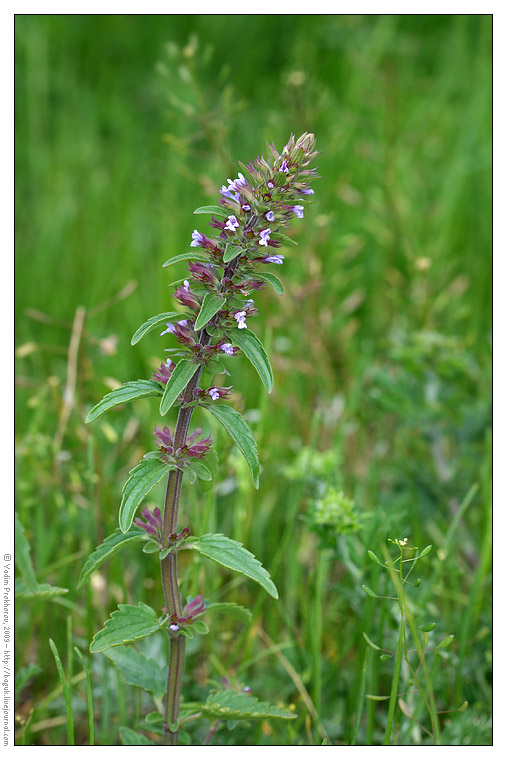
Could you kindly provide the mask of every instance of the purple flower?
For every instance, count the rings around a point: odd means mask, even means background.
[[[169,453],[172,454],[174,450],[173,447],[174,441],[170,430],[166,425],[162,430],[157,426],[155,426],[155,430],[153,432],[154,439],[161,449],[163,449]]]
[[[150,379],[157,381],[166,385],[176,365],[170,360],[172,359],[167,359],[166,363],[162,363],[158,369],[153,373]]]
[[[262,259],[265,263],[274,263],[280,265],[282,265],[284,261],[284,255],[272,255],[274,256],[269,256]]]
[[[218,285],[218,280],[212,268],[209,264],[201,262],[190,262],[187,269],[191,272],[193,279],[211,285]]]
[[[224,186],[226,185],[222,185],[220,192],[223,196],[232,200],[235,202],[239,203],[240,201],[240,195],[237,191],[233,193]]]
[[[161,333],[161,336],[170,333],[174,335],[180,343],[190,345],[195,345],[196,341],[195,338],[195,334],[192,328],[193,322],[189,324],[189,320],[185,319],[173,324],[167,322],[167,329]]]
[[[244,311],[239,311],[234,314],[234,318],[238,323],[238,328],[241,329],[246,329],[247,325],[246,324],[246,312]]]
[[[272,210],[269,210],[265,215],[266,219],[270,222],[273,222],[275,218]]]
[[[199,441],[195,441],[197,437],[202,434],[202,429],[198,428],[194,433],[187,437],[186,442],[181,451],[188,456],[202,459],[207,453],[213,444],[213,442],[210,436]]]
[[[191,308],[198,311],[201,305],[197,297],[191,292],[188,281],[186,279],[183,286],[178,287],[174,294],[174,296],[179,302],[182,306]]]
[[[197,229],[194,229],[193,233],[192,234],[192,240],[190,244],[190,247],[199,247],[203,244],[205,237],[203,234],[199,233]]]
[[[190,534],[190,529],[189,527],[185,527],[181,532],[177,533],[173,533],[169,534],[168,538],[170,542],[174,543],[188,537]]]
[[[247,203],[243,203],[241,207],[243,211],[250,211],[251,209],[251,208],[250,204]]]
[[[190,457],[203,458],[213,444],[211,437],[205,438],[199,441],[195,440],[202,434],[202,429],[198,429],[188,436],[184,445],[175,451],[174,446],[174,440],[170,430],[166,425],[162,430],[156,425],[153,434],[156,442],[160,447],[162,455],[168,455],[173,456],[177,459],[184,457]]]
[[[227,190],[232,191],[240,192],[248,187],[248,183],[245,178],[243,174],[238,173],[238,179],[233,181],[230,179],[227,180],[229,183]]]
[[[270,239],[270,235],[271,231],[270,228],[265,228],[267,229],[261,230],[260,235],[259,245],[262,246],[267,246]]]
[[[205,609],[203,598],[201,594],[198,594],[195,598],[185,605],[182,611],[183,615],[186,619],[186,622],[190,622],[191,619],[196,616],[203,613]]]
[[[169,627],[170,630],[175,632],[179,630],[179,625],[175,623],[171,623]]]
[[[221,347],[222,351],[227,355],[233,355],[234,353],[234,349],[231,343],[225,343],[221,345]]]
[[[310,188],[307,188],[299,190],[300,193],[304,195],[312,195],[314,194],[314,190]]]
[[[220,398],[228,398],[230,390],[231,390],[232,386],[227,387],[211,387],[206,392],[202,392],[204,396],[209,395],[213,401],[217,400]]]
[[[199,232],[198,230],[194,230],[192,234],[192,242],[190,243],[190,247],[201,247],[212,250],[216,250],[217,246],[214,242],[205,235]]]
[[[232,216],[229,216],[226,223],[225,224],[225,229],[227,229],[232,232],[233,232],[239,227],[239,223],[234,215],[230,215]]]
[[[289,168],[287,162],[284,160],[281,165],[280,167],[280,171],[282,171],[286,174],[290,173],[289,172]]]
[[[296,205],[290,208],[295,213],[298,218],[304,218],[304,207],[300,205]]]
[[[159,541],[161,541],[163,524],[162,521],[162,515],[160,510],[157,506],[154,510],[152,514],[147,507],[142,511],[141,515],[146,522],[137,517],[135,520],[135,524],[149,534],[149,535],[156,536]]]
[[[186,327],[188,323],[188,319],[186,319],[178,321],[175,325],[171,323],[166,323],[167,325],[167,329],[161,333],[159,334],[162,336],[168,333],[172,334],[177,335],[178,331],[178,326],[182,327]]]
[[[273,189],[274,187],[274,183],[272,181],[268,181],[267,186],[269,189]]]

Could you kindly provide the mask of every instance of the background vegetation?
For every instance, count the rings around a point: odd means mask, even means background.
[[[172,307],[170,282],[185,272],[159,268],[168,257],[187,250],[192,230],[205,222],[192,216],[193,208],[215,200],[220,184],[237,173],[236,161],[254,158],[269,140],[282,147],[291,132],[314,131],[321,152],[315,202],[293,234],[300,246],[286,250],[283,299],[266,290],[256,300],[262,314],[254,327],[270,349],[275,375],[275,390],[268,398],[245,360],[233,363],[237,408],[244,411],[257,436],[262,467],[260,491],[253,492],[241,458],[217,428],[218,475],[212,490],[187,487],[181,522],[197,532],[220,531],[246,544],[271,572],[282,597],[275,603],[258,587],[211,566],[186,564],[186,590],[254,607],[253,623],[248,630],[225,621],[209,636],[194,641],[183,687],[186,700],[201,700],[211,679],[229,678],[250,686],[258,698],[295,706],[297,720],[219,728],[214,744],[321,744],[381,744],[387,719],[387,703],[362,697],[389,694],[394,664],[368,649],[362,632],[384,649],[396,649],[396,604],[368,596],[361,585],[392,595],[388,575],[367,557],[368,549],[383,558],[388,538],[409,537],[409,545],[434,549],[416,568],[422,583],[409,594],[418,626],[435,622],[434,641],[456,634],[450,648],[427,655],[438,711],[455,710],[467,699],[468,710],[439,716],[443,744],[490,744],[491,630],[490,596],[491,540],[490,326],[491,307],[491,16],[17,16],[16,17],[16,378],[17,510],[29,542],[37,581],[69,590],[63,595],[30,595],[22,581],[16,616],[18,743],[57,745],[67,743],[65,706],[49,639],[54,639],[71,685],[76,744],[89,742],[83,669],[72,648],[76,646],[88,657],[94,687],[96,744],[118,744],[118,725],[133,725],[146,708],[104,655],[86,655],[91,636],[118,603],[143,600],[157,608],[163,599],[157,563],[133,547],[103,567],[84,590],[75,588],[86,554],[116,527],[121,488],[129,470],[151,446],[151,429],[161,422],[150,399],[119,409],[85,428],[85,414],[111,387],[151,373],[169,344],[154,333],[133,349],[129,338],[146,317]],[[423,727],[397,710],[394,739],[399,745],[432,743]],[[428,729],[430,723],[417,693],[405,697],[412,714]],[[409,674],[402,669],[402,691],[410,691]],[[203,742],[207,727],[200,727],[192,742]]]

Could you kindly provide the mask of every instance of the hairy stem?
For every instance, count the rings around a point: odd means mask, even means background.
[[[171,637],[166,706],[164,731],[166,744],[173,746],[178,745],[179,721],[180,697],[181,693],[185,656],[185,649],[186,639],[181,636]]]
[[[166,743],[173,746],[178,744],[178,726],[179,710],[185,655],[185,637],[170,635],[170,646],[169,667],[165,711],[164,732]],[[162,583],[166,607],[169,615],[181,615],[182,609],[177,570],[177,553],[173,552],[161,561]],[[166,547],[169,534],[176,532],[181,492],[182,470],[172,470],[169,475],[166,493],[163,522],[163,542]],[[193,409],[180,407],[174,438],[174,449],[182,447],[187,437]],[[202,365],[189,382],[184,393],[184,404],[190,400],[202,374]]]
[[[185,638],[169,632],[170,642],[169,670],[165,709],[165,720],[164,731],[166,743],[176,746],[178,742],[178,722],[185,653]],[[170,472],[167,485],[163,519],[163,545],[167,547],[169,534],[177,532],[177,528],[183,472],[177,469]],[[183,614],[177,574],[177,552],[171,552],[161,563],[162,584],[166,606],[169,616]],[[183,447],[186,441],[194,408],[185,406],[192,401],[203,371],[203,365],[199,365],[184,391],[174,434],[174,451]],[[219,290],[221,292],[225,278],[231,278],[239,261],[235,260],[225,267]],[[201,346],[209,345],[211,338],[203,328],[199,334],[199,342]],[[210,325],[214,324],[215,318],[211,320]]]

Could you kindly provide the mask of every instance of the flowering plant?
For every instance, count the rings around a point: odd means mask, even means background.
[[[296,141],[292,135],[280,154],[270,145],[268,160],[260,157],[242,169],[237,178],[221,186],[219,204],[196,209],[195,214],[211,214],[212,236],[193,230],[189,252],[173,256],[164,266],[188,260],[188,277],[176,290],[173,297],[185,311],[164,312],[148,319],[131,338],[133,346],[149,332],[165,326],[160,335],[172,335],[180,347],[165,349],[171,355],[148,379],[129,382],[105,396],[88,414],[87,423],[113,407],[138,398],[159,397],[162,417],[175,405],[180,406],[174,432],[167,426],[154,428],[156,451],[149,452],[132,471],[124,487],[119,513],[119,528],[94,551],[83,567],[80,584],[108,558],[131,542],[145,541],[144,551],[159,555],[165,601],[162,617],[145,604],[119,606],[94,637],[90,649],[93,653],[112,649],[165,629],[171,642],[165,695],[155,695],[155,704],[161,708],[160,729],[166,743],[177,744],[180,724],[196,716],[180,716],[180,700],[186,640],[209,630],[202,617],[212,612],[229,613],[248,618],[248,610],[233,604],[206,604],[201,594],[183,606],[180,594],[176,559],[180,550],[192,550],[257,582],[274,598],[278,598],[276,587],[258,560],[245,547],[221,534],[191,535],[188,527],[178,532],[178,515],[183,475],[208,481],[213,477],[205,458],[214,442],[199,429],[188,433],[194,409],[199,406],[209,411],[226,429],[246,459],[255,488],[259,483],[259,462],[255,440],[245,420],[234,408],[220,402],[229,397],[232,386],[198,387],[205,369],[213,376],[225,373],[222,357],[244,355],[249,359],[269,393],[273,387],[273,374],[266,350],[248,324],[258,313],[251,293],[269,284],[281,295],[284,287],[267,265],[283,265],[284,255],[274,251],[294,242],[282,233],[294,218],[303,219],[305,207],[313,194],[310,183],[317,175],[311,164],[316,155],[314,135],[305,133]],[[226,690],[209,698],[197,715],[220,719],[294,718],[294,714],[258,701],[243,691]],[[143,509],[142,519],[134,517],[143,500],[163,477],[168,476],[164,508]]]

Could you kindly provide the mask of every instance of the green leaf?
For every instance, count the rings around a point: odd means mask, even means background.
[[[424,625],[419,628],[423,632],[428,633],[434,630],[436,626],[435,622]]]
[[[281,242],[285,245],[296,246],[299,244],[289,237],[281,233],[275,233],[271,236],[274,240],[278,240]]]
[[[208,613],[219,614],[224,614],[247,623],[251,620],[252,614],[250,610],[243,606],[234,603],[226,602],[220,603],[220,602],[207,604],[205,610],[202,614],[204,615]]]
[[[223,306],[226,302],[226,299],[213,293],[207,293],[203,299],[200,311],[195,321],[194,330],[197,331],[201,330]]]
[[[366,594],[371,597],[373,598],[377,598],[377,594],[369,587],[363,584],[362,587]]]
[[[159,550],[160,552],[160,546],[156,543],[153,541],[148,541],[143,548],[143,553],[149,554],[153,554],[158,552]]]
[[[270,284],[274,289],[278,295],[283,295],[284,291],[284,287],[282,282],[276,275],[269,273],[261,273],[255,272],[255,278],[262,280]]]
[[[197,634],[201,635],[205,635],[209,633],[209,628],[205,622],[199,619],[197,619],[192,622],[192,627]]]
[[[250,361],[257,372],[268,393],[270,393],[273,387],[273,374],[269,359],[263,345],[257,336],[251,331],[247,329],[237,329],[227,334],[231,342],[240,348]]]
[[[425,547],[418,556],[417,559],[418,559],[422,558],[426,556],[430,553],[432,549],[432,545],[429,545]]]
[[[189,538],[186,542],[181,544],[181,548],[189,548],[197,550],[199,553],[223,566],[242,574],[261,585],[273,598],[278,599],[278,592],[267,571],[251,552],[244,548],[242,544],[227,537],[222,534],[207,534],[199,538]]]
[[[131,340],[131,345],[134,345],[138,342],[149,332],[155,329],[161,325],[171,321],[171,319],[177,317],[181,318],[183,316],[181,312],[166,312],[153,316],[141,325],[134,334]]]
[[[186,387],[188,383],[198,369],[197,365],[188,359],[182,359],[176,366],[172,373],[166,385],[160,404],[160,414],[163,416],[169,410],[180,394]]]
[[[454,638],[454,634],[451,634],[443,639],[436,647],[436,649],[442,649],[448,647],[453,642]]]
[[[198,478],[204,481],[208,481],[212,480],[212,474],[208,467],[200,460],[194,457],[191,461],[187,459],[186,466],[193,471]]]
[[[103,651],[108,648],[132,642],[150,635],[160,629],[166,623],[166,616],[160,619],[156,616],[156,611],[140,601],[137,605],[119,604],[119,609],[113,612],[110,617],[105,623],[105,628],[95,634],[90,645],[90,652],[95,653]]]
[[[187,260],[207,261],[210,260],[208,256],[200,253],[194,252],[186,252],[172,257],[165,262],[161,267],[167,267],[179,262]]]
[[[15,563],[22,575],[26,585],[31,592],[36,592],[38,586],[30,555],[30,547],[25,534],[24,528],[19,519],[17,512],[15,512]]]
[[[365,698],[369,700],[376,701],[385,701],[390,699],[389,695],[386,696],[374,695],[365,694]]]
[[[130,476],[123,488],[123,498],[120,506],[119,523],[121,531],[125,534],[129,531],[136,511],[139,505],[143,499],[160,480],[169,469],[169,465],[159,460],[150,459],[143,460],[134,468],[130,472]]]
[[[235,245],[227,243],[224,253],[223,258],[224,263],[228,263],[244,252],[242,249]]]
[[[107,650],[104,654],[115,666],[122,674],[128,684],[138,687],[151,694],[156,698],[161,698],[165,695],[167,687],[167,682],[168,668],[161,667],[159,663],[152,659],[146,657],[131,647],[120,646]]]
[[[210,359],[206,362],[205,369],[213,375],[220,375],[226,373],[226,369],[224,365],[220,361],[215,358]]]
[[[164,719],[162,714],[156,711],[149,713],[145,716],[145,722],[151,725],[164,724]]]
[[[120,740],[124,746],[145,745],[155,746],[153,741],[144,735],[137,732],[127,727],[120,727],[119,730]]]
[[[211,405],[204,407],[219,420],[229,433],[241,451],[250,469],[255,488],[259,488],[259,463],[256,444],[250,429],[242,416],[231,407],[224,405]]]
[[[98,404],[93,407],[86,418],[85,422],[88,423],[94,420],[103,413],[116,406],[136,399],[152,397],[162,395],[162,389],[159,383],[151,380],[138,380],[129,382],[107,394]]]
[[[362,634],[368,645],[375,650],[381,651],[381,648],[372,642],[370,638],[368,637],[366,633],[362,632],[364,633]]]
[[[188,479],[191,484],[193,484],[196,482],[197,476],[193,469],[189,467],[185,467],[184,473]]]
[[[210,213],[218,216],[219,215],[223,217],[227,217],[229,215],[228,210],[221,206],[217,205],[205,205],[194,210],[193,214],[205,214]]]
[[[29,601],[42,601],[51,599],[68,593],[68,589],[48,584],[47,583],[37,584],[35,590],[28,589],[22,581],[16,582],[15,595],[17,599]]]
[[[379,559],[374,553],[373,551],[368,550],[367,553],[371,560],[378,564],[378,565],[383,566],[382,562]]]
[[[77,588],[79,588],[89,576],[99,568],[104,562],[108,560],[127,545],[137,542],[146,540],[146,532],[138,528],[134,528],[125,533],[122,532],[120,528],[118,528],[100,544],[87,559],[83,567],[78,581]]]
[[[298,716],[293,713],[266,702],[260,702],[254,697],[239,693],[239,694],[231,690],[216,692],[209,695],[206,702],[201,708],[202,713],[207,716],[220,719],[243,720],[261,720],[271,718],[285,719],[286,720],[294,719]]]

